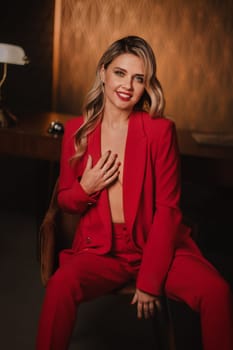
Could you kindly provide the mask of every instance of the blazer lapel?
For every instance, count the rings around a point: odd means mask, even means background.
[[[123,183],[123,199],[125,219],[127,226],[131,232],[132,230],[140,199],[140,197],[146,165],[147,149],[147,143],[144,131],[142,117],[143,119],[142,113],[138,112],[139,113],[132,113],[129,118],[128,132],[126,144],[124,164]],[[88,137],[88,154],[91,154],[93,159],[93,166],[98,161],[101,156],[101,123],[99,123],[93,132]],[[111,232],[111,215],[107,190],[103,190],[101,194],[101,199],[98,204],[98,211],[102,221],[108,233]]]
[[[131,232],[133,227],[133,226],[139,203],[143,182],[144,175],[146,166],[147,148],[147,143],[144,131],[142,117],[143,119],[142,113],[138,112],[139,113],[132,113],[129,119],[128,134],[126,144],[124,165],[123,184],[123,197],[125,220],[128,227]]]
[[[88,136],[88,152],[92,157],[93,165],[95,165],[100,158],[101,156],[101,123],[99,123],[92,133]],[[101,194],[101,200],[99,200],[98,205],[98,209],[99,215],[106,229],[106,232],[111,232],[112,228],[111,223],[111,216],[109,204],[108,194],[106,189],[104,189]]]
[[[89,153],[92,157],[93,165],[95,165],[101,156],[101,138],[100,140],[101,134],[101,123],[99,123],[96,127],[88,136],[88,155]]]

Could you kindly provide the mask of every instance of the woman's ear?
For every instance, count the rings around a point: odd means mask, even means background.
[[[104,82],[105,84],[105,69],[103,64],[100,70],[100,78],[103,84]]]

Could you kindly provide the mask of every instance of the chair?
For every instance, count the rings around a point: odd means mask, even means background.
[[[53,191],[48,209],[45,215],[39,230],[38,250],[38,254],[40,266],[40,275],[43,286],[46,287],[48,281],[58,266],[58,254],[60,250],[67,248],[71,246],[75,228],[79,220],[79,216],[66,213],[59,208],[57,201],[57,196],[58,180],[57,180]],[[160,303],[161,307],[157,310],[153,319],[156,329],[156,331],[159,335],[159,341],[160,345],[159,350],[175,350],[175,345],[173,327],[170,313],[166,297],[162,297]],[[116,295],[133,295],[135,292],[135,281],[132,281],[112,293]]]

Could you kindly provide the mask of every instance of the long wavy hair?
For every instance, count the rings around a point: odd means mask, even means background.
[[[94,83],[92,87],[86,96],[83,107],[83,112],[84,122],[75,134],[75,148],[76,152],[71,161],[77,160],[79,158],[84,154],[87,146],[87,135],[93,131],[102,118],[105,101],[105,97],[103,84],[101,80],[100,73],[102,66],[105,70],[113,60],[119,56],[126,53],[134,54],[143,60],[145,67],[145,90],[142,96],[138,102],[134,107],[134,110],[138,110],[147,111],[152,117],[163,116],[163,114],[165,103],[163,91],[160,83],[156,76],[156,62],[154,53],[150,45],[143,39],[137,36],[126,36],[112,43],[99,60],[96,71],[96,75]]]

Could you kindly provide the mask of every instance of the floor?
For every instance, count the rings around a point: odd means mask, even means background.
[[[0,274],[2,279],[0,293],[0,323],[1,327],[0,348],[4,350],[35,350],[35,338],[40,307],[43,299],[44,289],[40,283],[39,268],[36,255],[37,222],[35,216],[31,214],[0,210]],[[138,321],[135,316],[136,309],[130,305],[130,299],[126,297],[107,296],[89,303],[83,304],[79,311],[79,328],[75,328],[71,343],[70,350],[91,350],[142,349],[153,350],[158,349],[156,335],[151,321]],[[184,306],[173,303],[171,307],[176,324],[177,350],[200,350],[199,344],[199,328],[198,317]],[[232,284],[233,280],[232,256],[212,253],[210,257]]]

